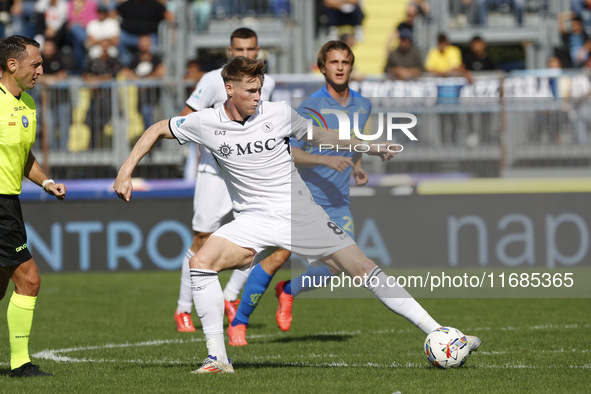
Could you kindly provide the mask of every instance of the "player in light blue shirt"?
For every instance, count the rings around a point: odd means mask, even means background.
[[[350,210],[349,189],[351,174],[355,177],[356,185],[360,186],[367,183],[367,175],[361,166],[360,154],[343,150],[323,149],[292,138],[291,143],[293,157],[302,178],[306,183],[312,194],[316,203],[326,211],[335,226],[335,231],[344,231],[354,239],[353,219]],[[355,125],[362,132],[371,112],[371,101],[348,87],[355,56],[347,44],[341,41],[329,41],[321,49],[318,55],[318,67],[325,77],[326,83],[323,88],[314,93],[299,106],[297,112],[304,117],[312,119],[317,126],[332,129],[339,129],[338,117],[333,114],[322,114],[321,110],[336,110],[345,113],[350,121],[351,134]],[[282,264],[273,266],[266,263],[259,264],[253,268],[243,291],[242,300],[235,317],[228,328],[229,342],[230,346],[242,346],[247,345],[245,334],[249,318],[275,274]],[[280,303],[275,317],[279,326],[284,332],[290,329],[292,318],[291,309],[293,298],[303,291],[312,290],[312,284],[322,283],[333,274],[327,266],[323,265],[319,267],[310,266],[306,272],[292,281],[283,281],[278,283],[275,289]],[[304,282],[303,277],[311,279]]]

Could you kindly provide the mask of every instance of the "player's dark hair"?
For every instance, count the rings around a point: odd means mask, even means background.
[[[317,63],[319,69],[324,68],[328,52],[332,50],[338,50],[347,52],[348,56],[351,60],[351,66],[353,66],[355,58],[353,53],[351,49],[345,42],[338,40],[332,40],[334,41],[329,41],[323,45],[318,54]]]
[[[234,38],[244,39],[255,38],[258,44],[258,39],[257,35],[255,31],[249,28],[242,27],[237,29],[231,34],[230,39],[230,45],[231,45]]]
[[[33,39],[26,37],[18,35],[14,35],[6,38],[0,41],[0,66],[4,72],[8,69],[7,63],[9,59],[13,58],[20,62],[26,54],[26,46],[29,45],[39,48],[40,44]]]
[[[252,78],[260,78],[262,84],[264,78],[264,74],[266,67],[262,60],[258,61],[242,56],[237,56],[230,60],[223,68],[221,73],[224,83],[231,82],[241,82],[245,78],[249,79]]]

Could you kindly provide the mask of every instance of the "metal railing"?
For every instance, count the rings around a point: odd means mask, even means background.
[[[366,156],[367,169],[372,173],[431,172],[461,171],[474,176],[502,176],[517,169],[577,168],[591,173],[591,147],[588,127],[591,120],[591,100],[587,97],[591,89],[591,82],[586,74],[533,74],[520,75],[499,74],[478,76],[470,86],[461,78],[423,78],[409,82],[370,80],[352,86],[373,102],[372,116],[367,126],[368,133],[376,133],[380,117],[392,112],[415,114],[419,122],[413,130],[419,141],[410,141],[401,132],[393,133],[394,140],[404,145],[405,151],[387,166]],[[128,155],[134,143],[148,125],[158,120],[178,115],[193,87],[193,83],[171,79],[159,81],[115,81],[89,86],[79,79],[71,79],[54,85],[41,85],[32,91],[38,103],[39,135],[34,149],[39,160],[49,173],[60,178],[91,178],[112,177]],[[137,175],[148,178],[183,178],[184,165],[189,148],[174,141],[162,141],[140,164]],[[274,75],[277,84],[273,99],[291,101],[296,106],[295,97],[305,97],[322,86],[324,79],[303,74],[299,75]],[[552,88],[566,95],[554,95]]]

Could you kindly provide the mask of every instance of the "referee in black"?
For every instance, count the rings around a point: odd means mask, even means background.
[[[37,295],[40,287],[40,278],[36,264],[28,249],[26,232],[18,196],[21,192],[23,175],[40,186],[49,194],[60,200],[64,200],[66,193],[66,185],[56,183],[47,177],[30,150],[35,140],[36,130],[36,107],[33,99],[25,90],[32,89],[43,72],[39,43],[32,39],[16,35],[0,40],[0,65],[2,72],[0,79],[0,299],[4,298],[10,278],[15,283],[15,289],[10,299],[7,311],[7,319],[11,352],[10,361],[10,377],[24,377],[47,376],[52,374],[41,371],[38,366],[32,364],[29,355],[28,345]]]

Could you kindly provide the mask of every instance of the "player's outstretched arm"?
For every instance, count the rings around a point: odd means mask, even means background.
[[[333,156],[312,154],[293,146],[291,148],[294,161],[297,167],[307,167],[321,165],[328,167],[339,172],[342,172],[350,166],[353,166],[353,162],[350,157],[342,156]]]
[[[158,122],[149,127],[142,135],[132,150],[130,154],[119,170],[117,177],[114,182],[113,187],[119,198],[125,201],[130,201],[133,189],[131,180],[131,176],[135,168],[140,161],[147,153],[151,151],[155,144],[163,138],[170,139],[174,138],[169,128],[169,118]]]

